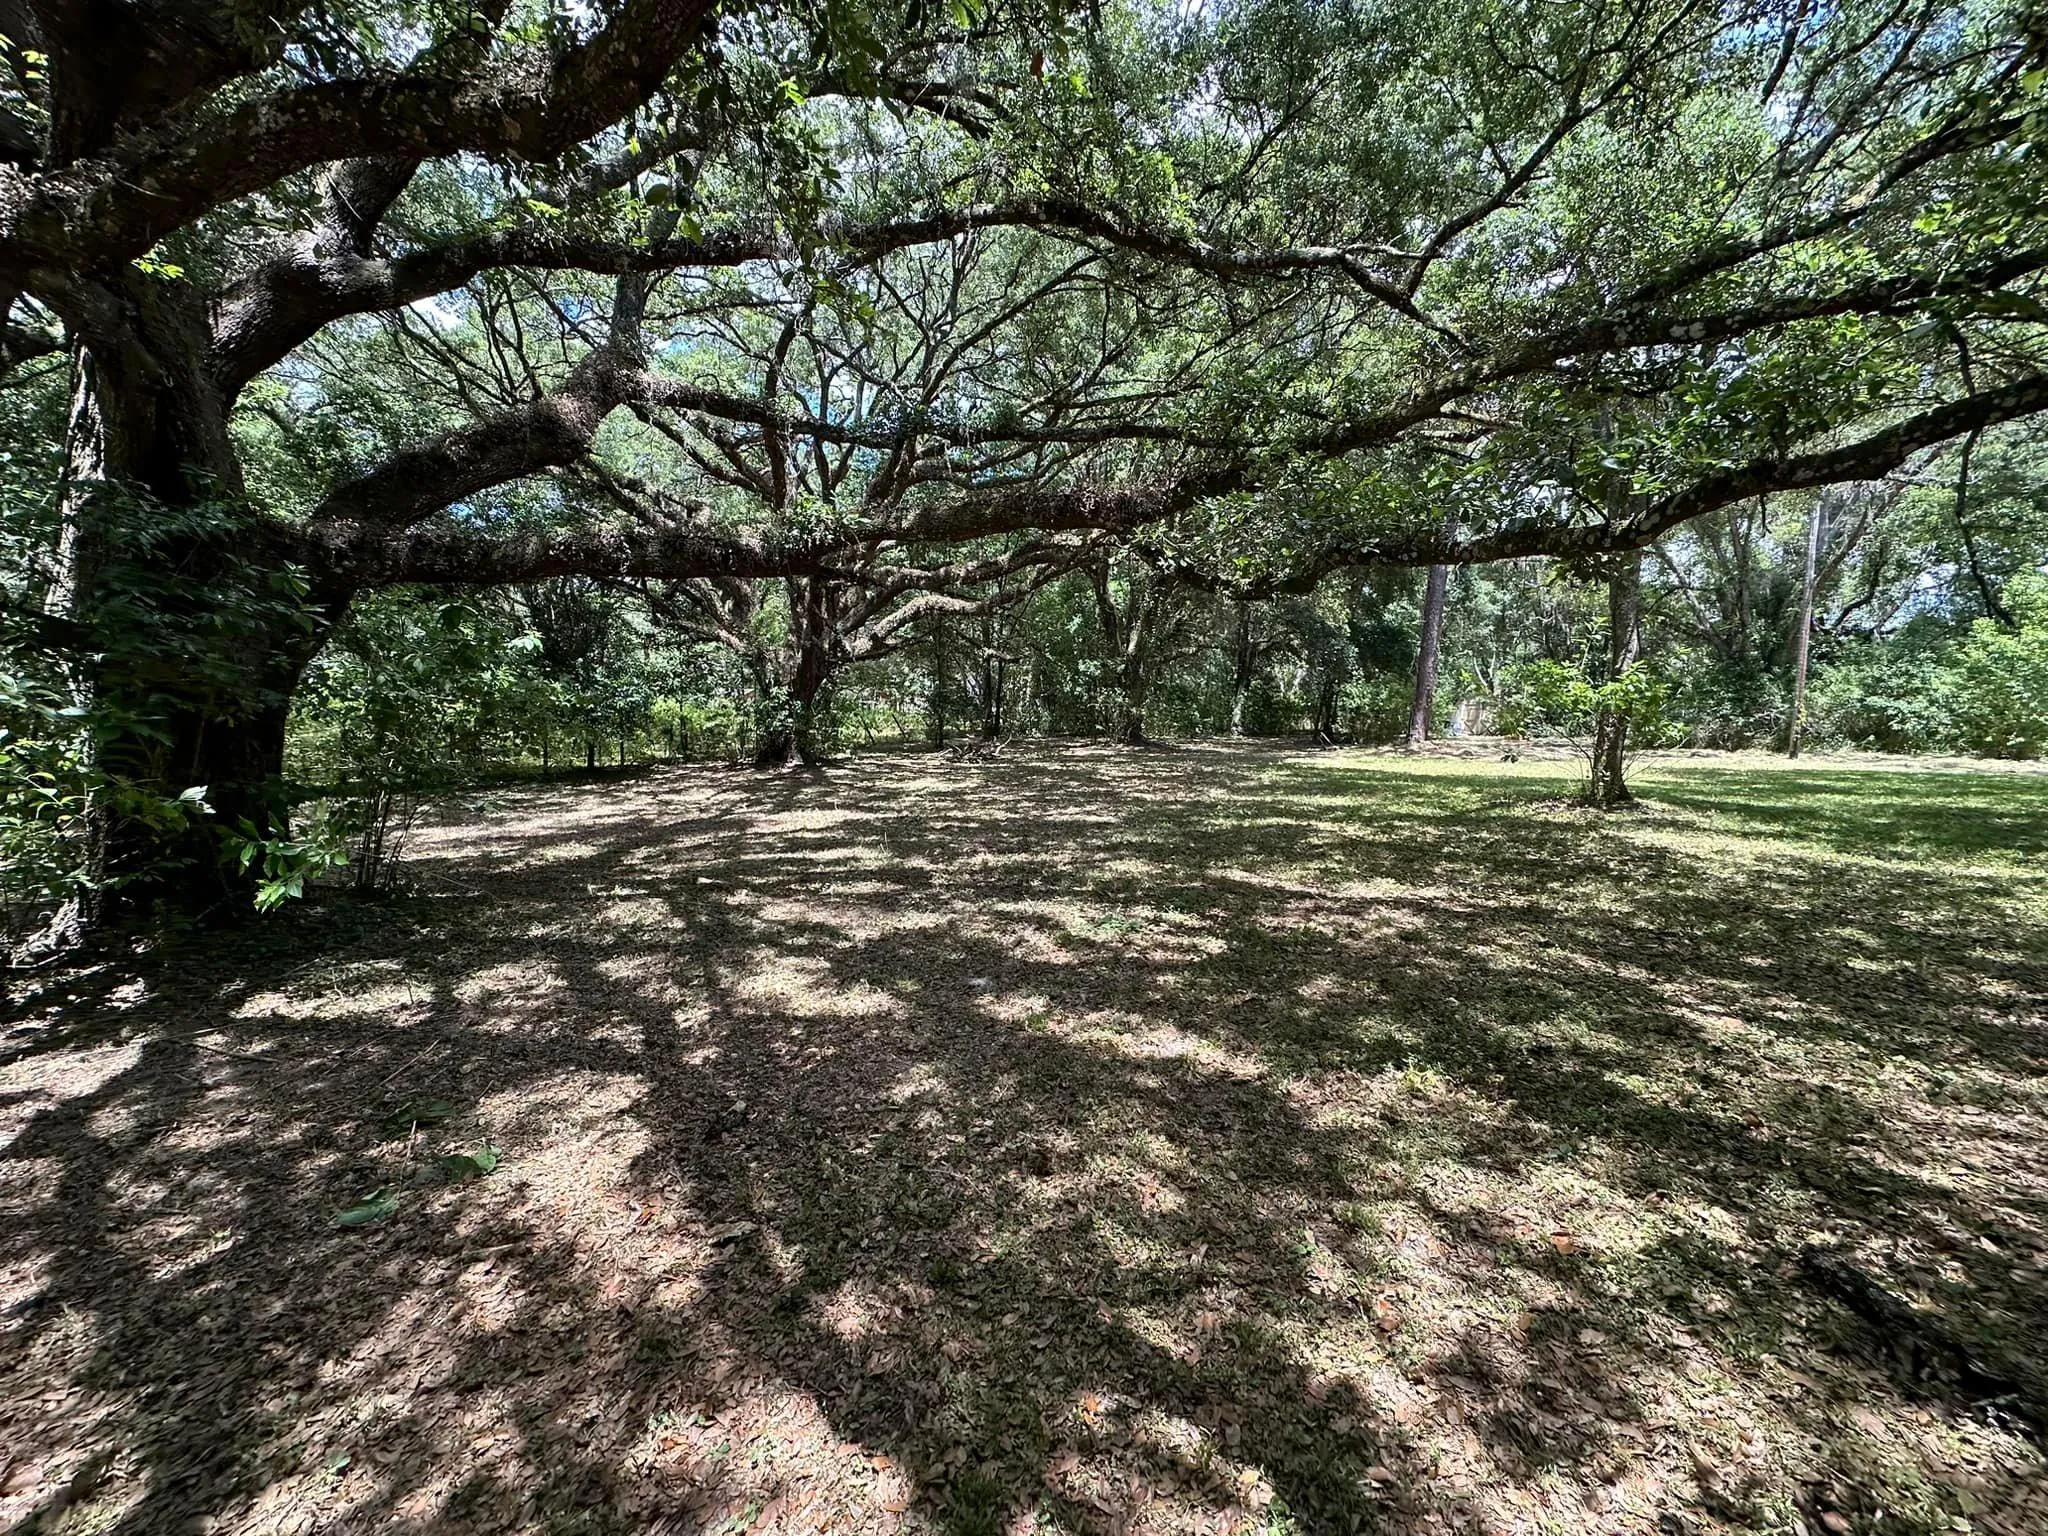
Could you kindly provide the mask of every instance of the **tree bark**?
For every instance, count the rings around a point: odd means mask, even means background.
[[[1429,739],[1435,692],[1449,572],[1448,566],[1439,564],[1429,567],[1424,599],[1413,695],[1406,740],[1407,750],[1416,751]]]
[[[1333,669],[1320,669],[1317,698],[1312,714],[1311,727],[1313,739],[1320,745],[1337,746],[1339,681]]]
[[[1257,650],[1253,642],[1250,604],[1240,600],[1235,606],[1232,698],[1230,716],[1230,735],[1241,738],[1245,733],[1244,715],[1257,664]]]
[[[280,786],[289,703],[306,666],[349,603],[348,590],[332,585],[296,599],[259,518],[245,503],[223,403],[203,362],[205,332],[190,296],[139,274],[95,294],[109,325],[81,336],[74,353],[72,408],[67,421],[58,568],[48,604],[76,639],[67,665],[86,767],[104,779],[169,799],[202,785],[210,812],[171,827],[120,815],[105,798],[89,814],[81,895],[53,926],[79,937],[107,914],[107,892],[118,889],[121,905],[156,899],[198,911],[249,888],[257,873],[229,856],[224,832],[270,835],[283,808]],[[239,627],[220,632],[211,616],[234,612]]]
[[[772,686],[754,766],[765,769],[818,765],[824,757],[818,735],[820,705],[837,665],[826,633],[808,629],[790,664],[786,679]]]
[[[1608,583],[1609,635],[1608,682],[1619,681],[1628,673],[1640,651],[1641,554],[1633,550],[1621,558]],[[1628,721],[1625,713],[1605,706],[1597,712],[1590,770],[1589,799],[1597,807],[1608,808],[1629,804],[1633,798],[1626,784]]]
[[[1120,609],[1111,591],[1107,565],[1094,566],[1090,574],[1106,647],[1114,660],[1114,676],[1118,693],[1113,731],[1116,740],[1129,745],[1146,744],[1146,707],[1152,682],[1153,648],[1171,593],[1164,579],[1155,577],[1127,595],[1127,609]]]
[[[946,694],[946,675],[949,662],[949,649],[947,643],[948,627],[946,619],[941,615],[930,620],[931,662],[931,687],[927,702],[932,743],[941,749],[948,744],[949,724]]]
[[[999,740],[1003,734],[1003,697],[1007,682],[1008,657],[985,650],[980,665],[982,700],[982,713],[981,734],[985,740]]]
[[[1120,703],[1115,738],[1125,745],[1140,746],[1146,744],[1146,708],[1149,685],[1141,660],[1134,659],[1120,668]]]

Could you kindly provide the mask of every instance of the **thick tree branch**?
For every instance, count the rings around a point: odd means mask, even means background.
[[[263,189],[293,173],[324,163],[381,157],[426,158],[469,151],[545,161],[606,128],[648,99],[684,52],[701,38],[716,12],[710,0],[626,0],[610,23],[548,70],[506,59],[452,77],[434,66],[380,77],[325,81],[248,102],[210,125],[174,124],[114,160],[80,160],[39,175],[0,170],[0,276],[36,290],[63,291],[78,270],[105,270],[147,253],[160,239],[208,210]]]
[[[1536,556],[1578,559],[1644,548],[1677,526],[1720,508],[1759,496],[1877,479],[1901,467],[1920,451],[1979,429],[2048,411],[2048,374],[2036,374],[1911,416],[1891,426],[1839,446],[1796,454],[1764,456],[1706,476],[1681,489],[1637,507],[1623,518],[1592,523],[1522,519],[1496,530],[1462,538],[1441,530],[1409,533],[1328,549],[1302,570],[1248,586],[1242,595],[1256,597],[1311,591],[1329,573],[1347,567],[1417,567],[1435,564],[1479,564]]]
[[[886,520],[850,519],[821,531],[744,533],[713,529],[696,522],[669,526],[510,533],[458,524],[404,528],[373,518],[325,517],[315,523],[276,531],[288,558],[329,574],[340,584],[365,588],[400,584],[505,585],[575,574],[614,579],[757,578],[839,574],[847,551],[878,542],[957,543],[1022,531],[1095,530],[1126,533],[1187,506],[1185,484],[1136,488],[1079,487],[1063,491],[1018,489],[979,493]]]

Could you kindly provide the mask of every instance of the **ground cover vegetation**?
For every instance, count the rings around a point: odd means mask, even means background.
[[[510,1528],[1286,1529],[2028,1531],[2041,1525],[2040,1054],[2039,758],[2048,753],[2048,17],[2026,0],[1102,0],[346,1],[0,0],[0,943],[9,955],[0,1140],[0,1512],[34,1530]]]

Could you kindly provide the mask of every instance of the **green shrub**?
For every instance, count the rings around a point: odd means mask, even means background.
[[[1916,631],[1895,639],[1858,646],[1815,671],[1809,690],[1807,734],[1817,744],[1906,753],[1941,750],[1950,740],[1950,725],[1944,700],[1942,648]]]
[[[1663,715],[1671,723],[1674,739],[1686,745],[1728,750],[1778,745],[1782,740],[1789,709],[1787,682],[1751,661],[1728,658],[1707,650],[1672,650],[1658,653],[1656,668],[1669,689]]]
[[[2030,574],[2012,581],[2005,598],[2018,629],[1979,619],[1961,640],[1945,639],[1929,624],[1914,626],[1894,638],[1858,646],[1817,671],[1810,697],[1809,726],[1815,740],[1868,749],[1907,753],[1951,751],[1998,757],[2029,758],[2048,752],[2048,582]]]
[[[1413,679],[1390,671],[1350,679],[1338,693],[1338,718],[1340,729],[1349,737],[1360,742],[1385,743],[1405,738],[1413,694]]]
[[[2020,627],[2014,632],[1988,619],[1975,622],[1967,639],[1955,648],[1945,680],[1953,740],[1961,749],[1993,757],[2036,758],[2048,747],[2048,581],[2032,575],[2013,580],[2005,599]]]

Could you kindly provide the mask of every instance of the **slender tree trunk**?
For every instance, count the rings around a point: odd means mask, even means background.
[[[999,660],[984,650],[979,666],[982,715],[980,733],[985,740],[999,739],[1001,732],[1001,669]]]
[[[1423,607],[1414,686],[1406,742],[1407,750],[1417,750],[1429,739],[1437,678],[1443,621],[1446,602],[1449,568],[1443,565],[1433,565],[1429,568]]]
[[[1827,498],[1824,493],[1815,496],[1809,515],[1804,570],[1794,641],[1792,693],[1787,733],[1787,755],[1793,759],[1799,755],[1805,715],[1818,556],[1826,537]]]
[[[1641,551],[1631,551],[1624,555],[1608,584],[1609,634],[1608,681],[1617,681],[1625,676],[1640,652]],[[1605,808],[1629,804],[1633,798],[1625,782],[1628,724],[1626,713],[1605,707],[1597,713],[1588,796],[1594,805]]]
[[[1106,647],[1116,660],[1115,677],[1118,694],[1114,732],[1116,740],[1129,745],[1146,744],[1146,707],[1152,682],[1152,649],[1170,594],[1159,580],[1129,595],[1130,612],[1120,612],[1110,590],[1107,567],[1096,567],[1091,574]]]
[[[1754,646],[1751,589],[1752,563],[1752,542],[1746,514],[1740,504],[1730,508],[1730,529],[1735,568],[1735,597],[1738,653],[1745,658],[1754,655]],[[1757,523],[1762,526],[1764,520],[1760,503]]]
[[[1335,672],[1326,670],[1322,673],[1312,720],[1312,732],[1317,744],[1336,746],[1337,728],[1337,700],[1339,687]]]
[[[943,748],[947,744],[949,729],[946,707],[945,684],[947,661],[947,627],[943,618],[935,617],[932,621],[932,677],[929,707],[933,745]]]
[[[1242,737],[1245,733],[1244,718],[1247,702],[1257,663],[1257,654],[1251,631],[1250,604],[1241,601],[1236,604],[1236,622],[1234,630],[1232,696],[1229,733],[1234,737]]]

